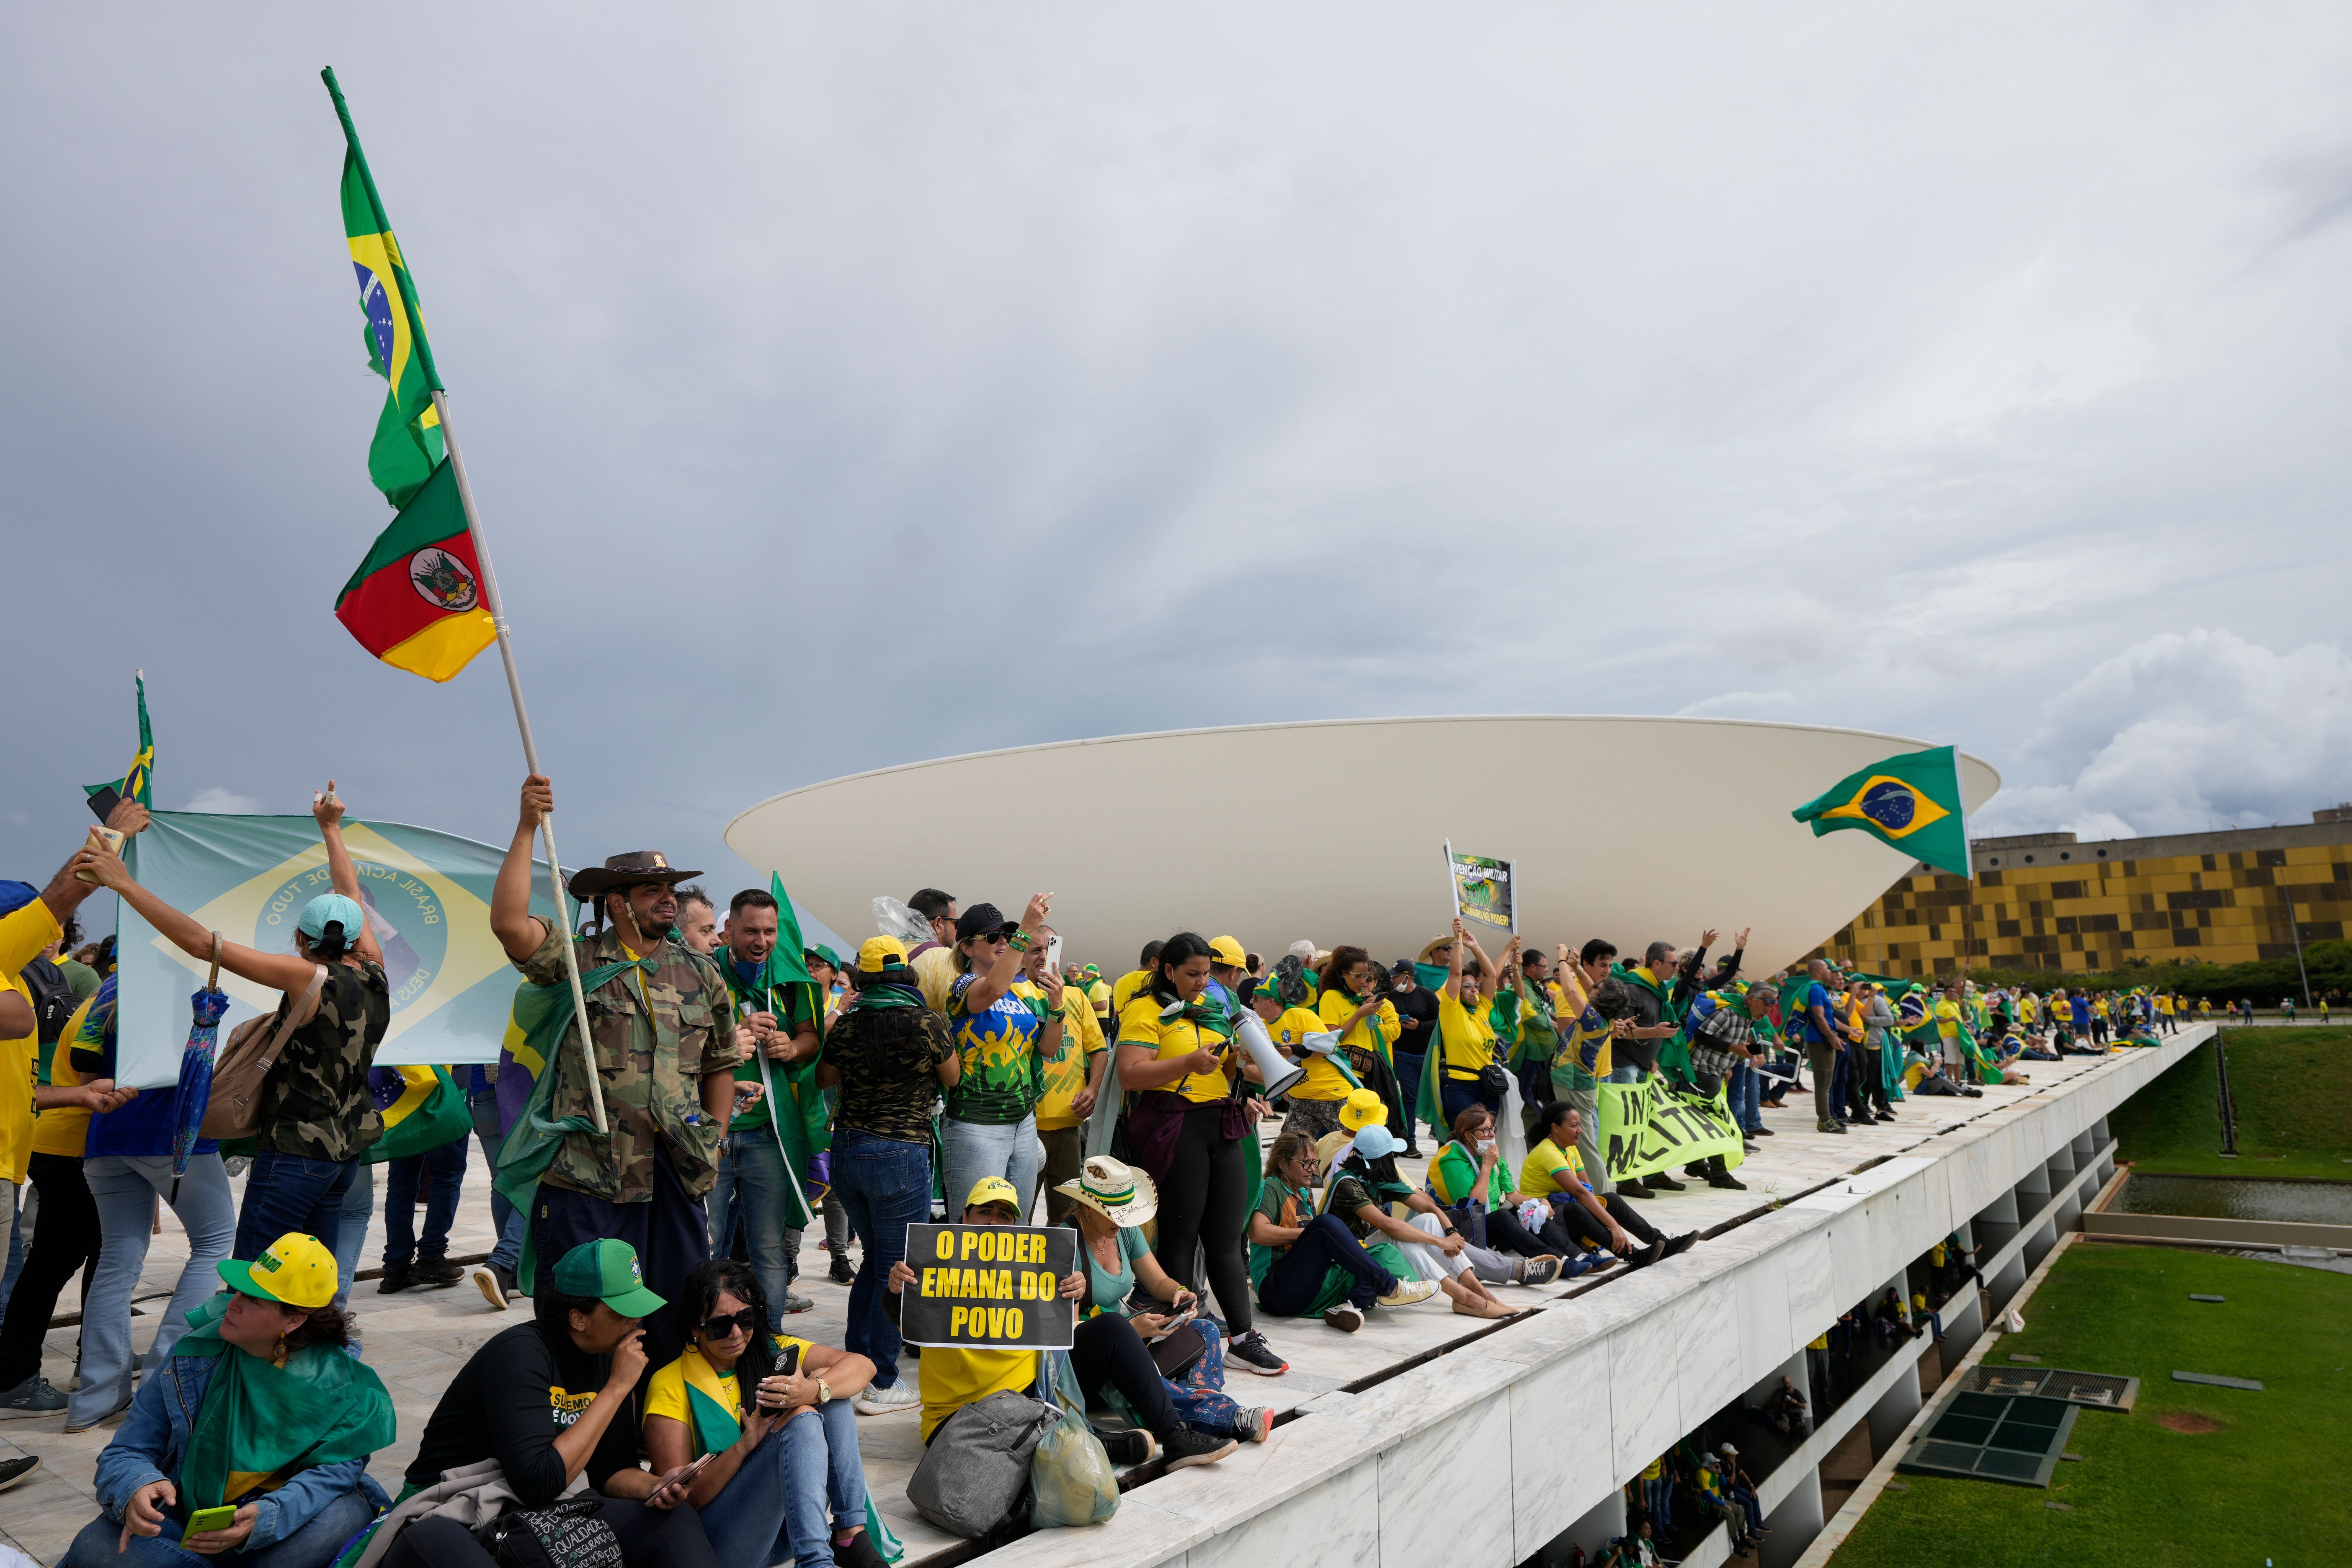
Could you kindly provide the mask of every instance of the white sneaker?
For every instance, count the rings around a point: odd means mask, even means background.
[[[1396,1289],[1391,1293],[1378,1298],[1378,1304],[1383,1307],[1400,1307],[1414,1304],[1427,1300],[1437,1293],[1438,1286],[1433,1282],[1416,1279],[1400,1281]]]
[[[903,1380],[886,1388],[870,1384],[856,1395],[854,1402],[855,1414],[861,1415],[879,1415],[892,1414],[918,1407],[921,1403],[921,1396],[916,1389]]]
[[[1345,1332],[1355,1332],[1361,1329],[1365,1319],[1362,1310],[1351,1303],[1343,1301],[1323,1312],[1323,1321],[1329,1326]]]

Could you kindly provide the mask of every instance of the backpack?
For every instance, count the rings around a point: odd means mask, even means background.
[[[316,1015],[312,1006],[328,975],[324,966],[315,966],[311,980],[299,994],[289,993],[280,1015],[263,1014],[236,1026],[222,1047],[199,1133],[202,1138],[226,1142],[257,1136],[259,1130],[259,1100],[268,1075],[302,1016]]]
[[[38,1043],[45,1046],[55,1044],[79,1005],[80,998],[76,995],[59,966],[48,960],[37,957],[20,971],[20,978],[30,996],[37,1020]]]

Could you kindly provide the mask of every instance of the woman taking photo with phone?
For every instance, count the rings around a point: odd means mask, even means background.
[[[1165,1274],[1139,1230],[1157,1213],[1158,1194],[1150,1177],[1108,1155],[1086,1159],[1078,1178],[1054,1189],[1072,1201],[1088,1290],[1080,1302],[1081,1315],[1129,1312],[1139,1289],[1150,1304],[1129,1316],[1139,1337],[1150,1347],[1177,1415],[1191,1429],[1212,1436],[1263,1442],[1271,1433],[1273,1411],[1244,1406],[1224,1394],[1223,1345],[1215,1320],[1198,1316],[1198,1296]]]
[[[770,1319],[762,1288],[750,1266],[724,1257],[703,1263],[688,1275],[683,1289],[691,1327],[689,1346],[677,1361],[655,1372],[647,1390],[643,1439],[655,1471],[664,1474],[700,1461],[687,1489],[719,1564],[760,1568],[790,1558],[798,1568],[881,1568],[887,1560],[869,1535],[878,1520],[868,1509],[852,1401],[875,1372],[868,1357],[765,1331]]]

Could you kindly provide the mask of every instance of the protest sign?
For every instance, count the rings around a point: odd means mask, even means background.
[[[1664,1080],[1653,1076],[1636,1084],[1604,1083],[1599,1086],[1599,1142],[1606,1172],[1612,1182],[1622,1182],[1719,1154],[1728,1167],[1738,1165],[1745,1156],[1741,1130],[1728,1110],[1722,1090],[1706,1100],[1671,1088]]]
[[[1455,915],[1466,922],[1516,934],[1516,891],[1513,861],[1454,853],[1448,839],[1444,846]]]
[[[903,1338],[917,1345],[996,1349],[1068,1349],[1072,1343],[1076,1304],[1059,1296],[1059,1280],[1076,1269],[1076,1232],[1065,1227],[909,1224],[905,1261],[918,1278],[902,1293],[899,1325]]]

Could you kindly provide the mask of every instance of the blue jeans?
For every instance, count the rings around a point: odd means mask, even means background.
[[[1761,1085],[1759,1075],[1751,1064],[1742,1062],[1734,1067],[1728,1081],[1727,1105],[1737,1123],[1751,1137],[1762,1128],[1760,1113]]]
[[[24,1242],[21,1227],[14,1223],[18,1214],[19,1188],[14,1184],[0,1181],[0,1209],[5,1209],[10,1222],[6,1241],[5,1268],[0,1268],[0,1312],[5,1312],[5,1304],[23,1266]]]
[[[101,1156],[86,1159],[83,1171],[98,1214],[103,1241],[82,1319],[79,1386],[68,1399],[68,1424],[92,1424],[131,1401],[134,1370],[143,1364],[132,1351],[131,1303],[149,1248],[152,1205],[158,1195],[166,1197],[187,1234],[190,1255],[161,1318],[142,1367],[150,1377],[164,1365],[185,1326],[184,1314],[222,1289],[215,1265],[227,1255],[235,1233],[236,1211],[222,1158],[217,1152],[192,1155],[174,1192],[171,1155]]]
[[[789,1556],[797,1568],[831,1568],[833,1529],[865,1526],[867,1495],[859,1453],[853,1401],[837,1399],[794,1413],[763,1438],[717,1497],[698,1511],[716,1561],[731,1568],[764,1568]]]
[[[707,1201],[712,1257],[724,1256],[730,1246],[734,1224],[739,1215],[744,1228],[751,1263],[767,1298],[770,1331],[780,1331],[791,1276],[787,1244],[785,1184],[792,1179],[773,1128],[764,1126],[728,1135],[714,1186]]]
[[[1425,1066],[1424,1056],[1397,1050],[1394,1054],[1394,1069],[1408,1124],[1416,1120],[1417,1100]],[[1391,1130],[1408,1142],[1418,1142],[1418,1136],[1408,1136],[1409,1132],[1417,1133],[1417,1128]]]
[[[79,1532],[60,1563],[60,1568],[317,1568],[331,1562],[344,1541],[370,1521],[377,1509],[362,1490],[341,1493],[288,1536],[250,1552],[231,1552],[207,1556],[184,1551],[178,1545],[181,1521],[166,1519],[158,1536],[132,1536],[127,1551],[118,1551],[122,1522],[102,1512]]]
[[[492,1182],[490,1205],[499,1238],[489,1256],[489,1264],[512,1274],[518,1267],[527,1216],[497,1190],[494,1184],[498,1152],[503,1142],[495,1089],[479,1091],[470,1098],[469,1104],[476,1137],[481,1147],[485,1166]]]
[[[1441,1078],[1440,1084],[1442,1110],[1449,1131],[1454,1120],[1465,1110],[1474,1105],[1483,1108],[1493,1117],[1499,1119],[1503,1096],[1485,1089],[1477,1081]]]
[[[387,1237],[383,1260],[387,1266],[412,1262],[436,1263],[446,1259],[448,1236],[457,1207],[467,1164],[467,1142],[461,1138],[421,1153],[389,1161],[384,1215]],[[432,1180],[426,1202],[426,1216],[421,1242],[414,1237],[415,1198],[421,1176],[429,1170]]]
[[[280,1237],[290,1232],[312,1235],[331,1249],[337,1249],[344,1197],[361,1166],[358,1161],[325,1162],[265,1149],[256,1155],[248,1177],[231,1255],[241,1261],[256,1258]]]
[[[365,1242],[374,1204],[373,1167],[362,1162],[356,1165],[353,1178],[343,1194],[336,1240],[332,1244],[338,1268],[338,1290],[333,1304],[338,1310],[347,1310]],[[351,1341],[356,1345],[360,1341],[360,1323],[355,1317],[351,1323]]]
[[[904,1258],[907,1226],[929,1221],[931,1190],[929,1151],[926,1144],[887,1138],[854,1128],[837,1129],[833,1142],[833,1189],[842,1199],[861,1247],[861,1261],[850,1291],[843,1348],[869,1358],[877,1368],[873,1385],[886,1389],[897,1384],[902,1340],[898,1327],[883,1310],[885,1281],[892,1266]]]
[[[1043,1158],[1033,1113],[1016,1124],[989,1125],[961,1121],[951,1117],[941,1118],[942,1191],[950,1217],[960,1218],[971,1187],[985,1177],[993,1176],[1008,1180],[1021,1198],[1024,1221],[1034,1203]]]

